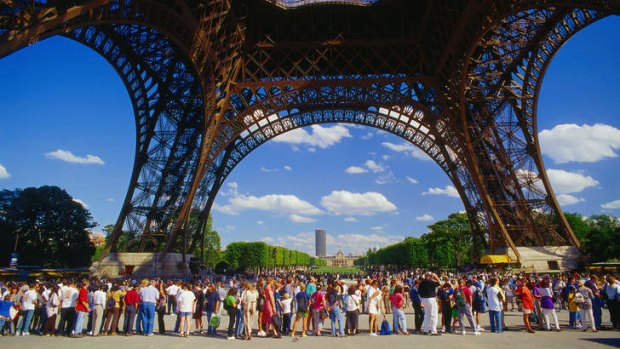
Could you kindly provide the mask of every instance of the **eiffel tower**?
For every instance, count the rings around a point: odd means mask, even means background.
[[[419,147],[441,167],[458,191],[471,222],[475,239],[483,239],[492,251],[507,247],[519,260],[519,246],[580,246],[567,222],[550,185],[541,156],[537,134],[537,102],[541,83],[548,65],[560,47],[578,31],[607,16],[620,13],[620,1],[472,0],[61,0],[0,0],[0,58],[57,34],[72,39],[96,51],[112,65],[124,83],[133,105],[137,132],[134,167],[128,190],[106,252],[116,252],[118,239],[124,230],[136,234],[137,251],[173,252],[185,239],[193,249],[202,239],[200,226],[204,224],[222,183],[245,156],[274,137],[299,127],[328,123],[348,123],[368,126],[389,132]],[[198,229],[189,229],[189,216],[199,217]]]

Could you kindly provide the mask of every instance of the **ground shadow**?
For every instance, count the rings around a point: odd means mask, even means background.
[[[593,342],[600,344],[607,345],[616,348],[620,348],[620,337],[616,338],[579,338],[582,340]]]

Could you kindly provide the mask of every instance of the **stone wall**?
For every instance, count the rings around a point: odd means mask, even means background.
[[[183,254],[179,253],[167,253],[164,257],[159,253],[108,253],[101,262],[94,262],[91,268],[91,272],[96,276],[112,277],[125,276],[124,272],[129,269],[133,269],[130,275],[138,277],[151,277],[155,276],[162,277],[183,277],[189,275],[188,263],[192,255],[186,255],[186,262],[183,264]]]
[[[555,271],[567,271],[576,269],[581,256],[579,249],[573,246],[545,246],[541,247],[517,247],[521,257],[521,270],[526,271],[544,272]],[[501,248],[497,248],[495,254],[508,254],[512,260],[517,260],[514,253],[511,249]],[[549,262],[557,262],[559,269],[551,268]]]

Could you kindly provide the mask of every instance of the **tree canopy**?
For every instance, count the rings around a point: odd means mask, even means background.
[[[299,266],[306,266],[313,265],[317,266],[326,265],[325,261],[313,257],[300,251],[292,250],[279,246],[274,246],[261,242],[234,242],[227,245],[226,249],[223,255],[223,259],[229,266],[244,269],[250,269],[274,267]]]
[[[95,226],[89,211],[76,201],[64,190],[55,186],[45,186],[37,188],[28,188],[21,190],[9,191],[5,190],[0,193],[0,242],[0,257],[3,264],[8,264],[9,257],[15,245],[20,257],[20,264],[54,268],[71,267],[83,267],[88,266],[95,249],[90,241],[88,229]]]

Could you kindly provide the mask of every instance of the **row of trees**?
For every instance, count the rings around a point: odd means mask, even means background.
[[[308,266],[312,265],[317,266],[326,266],[325,261],[312,257],[306,253],[294,250],[290,250],[280,246],[275,246],[262,242],[234,242],[227,245],[223,255],[223,261],[230,267],[245,269],[257,269],[275,267],[285,267]]]
[[[369,251],[367,255],[354,263],[359,266],[375,265],[421,267],[452,268],[460,267],[475,261],[475,246],[479,252],[484,250],[484,244],[473,240],[467,215],[463,213],[453,213],[445,220],[440,221],[428,226],[429,232],[417,238],[409,237],[403,241],[380,249],[374,252]],[[620,261],[620,219],[611,215],[594,215],[589,217],[574,213],[565,213],[567,220],[581,243],[581,249],[585,254],[584,262],[588,263],[612,261]]]
[[[428,226],[429,232],[418,238],[414,237],[408,237],[403,241],[380,249],[374,252],[370,252],[364,257],[354,263],[359,266],[375,265],[453,268],[470,263],[474,248],[474,243],[468,218],[465,213],[453,213],[446,219]],[[485,246],[477,246],[479,251]]]

